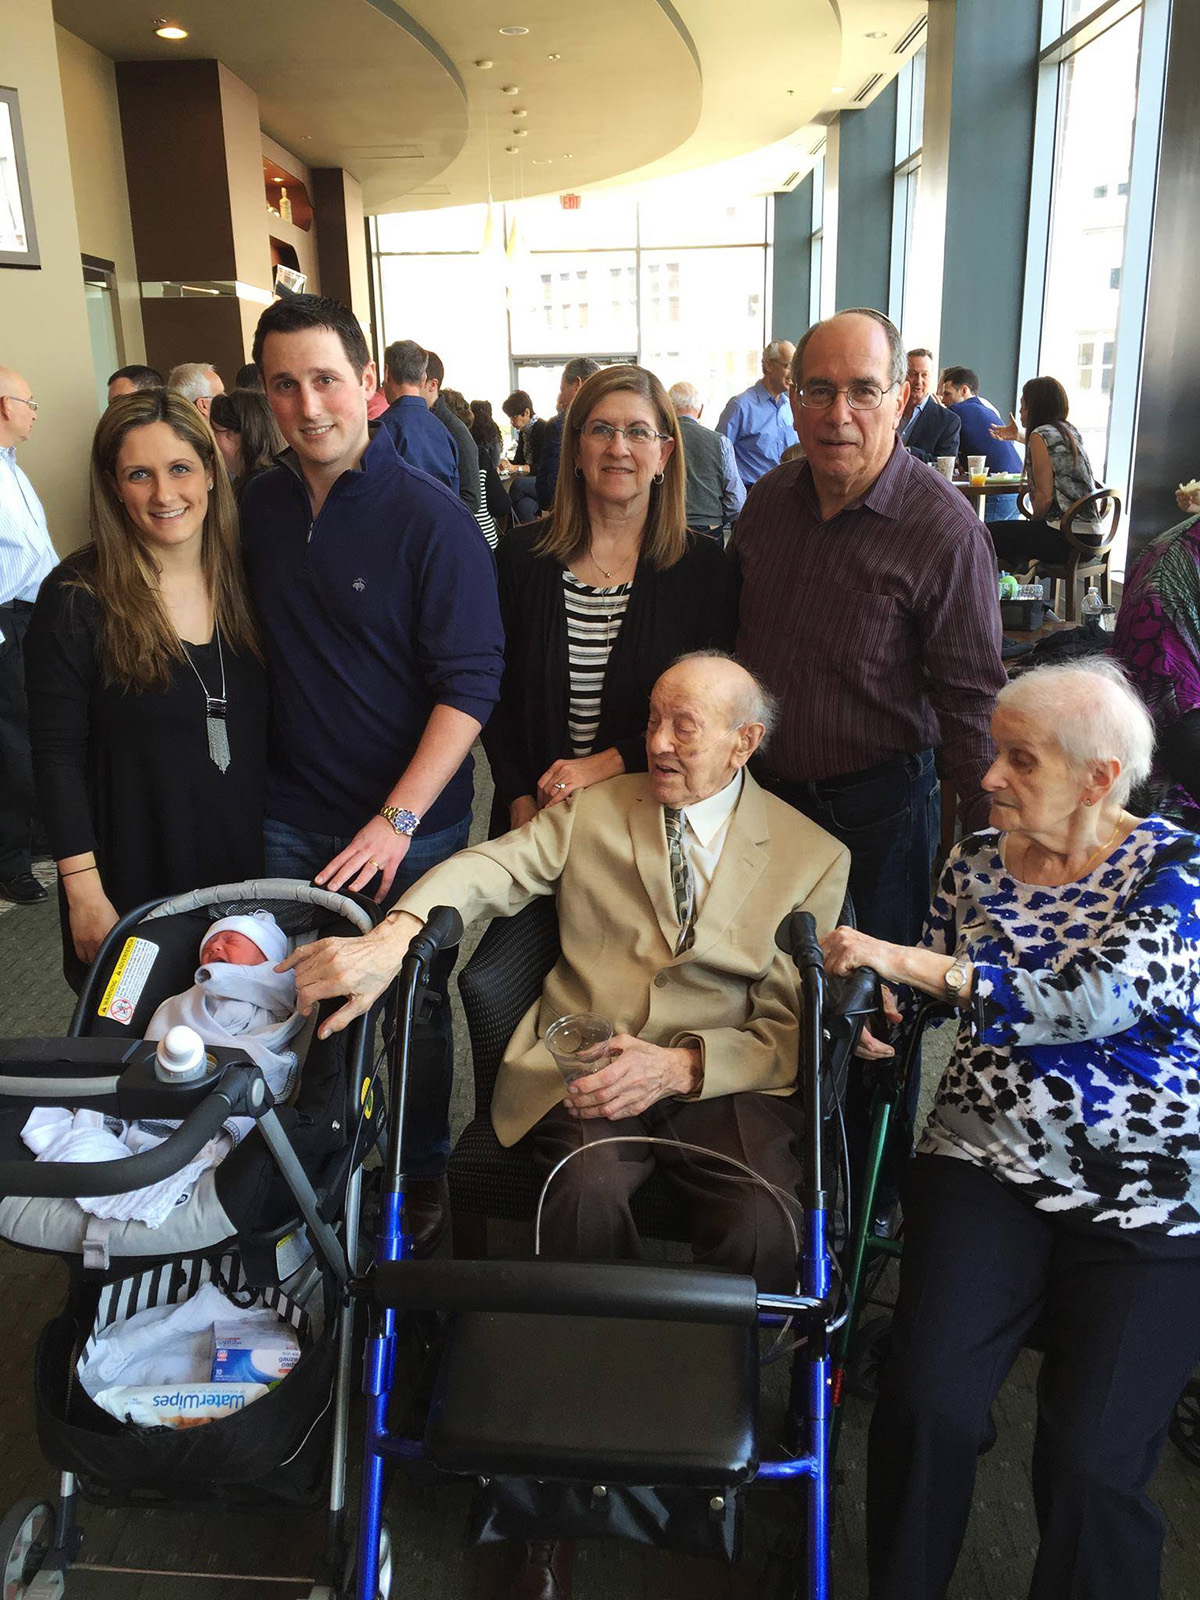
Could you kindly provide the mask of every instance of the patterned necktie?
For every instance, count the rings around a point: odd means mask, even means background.
[[[665,828],[669,849],[670,873],[675,906],[680,925],[680,931],[676,946],[676,956],[691,948],[694,941],[695,883],[691,867],[683,847],[683,811],[667,807],[664,811]]]

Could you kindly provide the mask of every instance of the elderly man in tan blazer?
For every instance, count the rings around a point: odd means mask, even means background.
[[[507,1146],[525,1138],[545,1172],[571,1150],[619,1134],[692,1144],[743,1163],[788,1193],[795,1193],[802,1120],[795,1091],[800,1003],[793,968],[774,945],[775,928],[794,906],[813,911],[822,936],[836,925],[848,878],[848,851],[821,828],[759,788],[745,767],[774,719],[772,700],[746,670],[725,655],[684,657],[659,679],[652,693],[647,737],[648,773],[619,776],[548,806],[524,827],[454,855],[411,888],[381,926],[360,940],[323,940],[293,955],[302,1010],[330,994],[349,997],[322,1030],[334,1032],[373,1003],[399,968],[411,938],[434,905],[454,905],[465,919],[513,914],[540,894],[556,896],[562,950],[542,993],[509,1040],[491,1112],[497,1136]],[[693,1251],[698,1261],[755,1275],[765,1287],[794,1289],[796,1251],[784,1209],[772,1195],[724,1162],[657,1145],[602,1145],[567,1163],[550,1188],[543,1216],[543,1239],[549,1254],[597,1259],[638,1253],[629,1199],[657,1162],[682,1189],[694,1209]],[[557,1016],[594,1011],[611,1019],[615,1035],[610,1063],[566,1089],[543,1039]]]

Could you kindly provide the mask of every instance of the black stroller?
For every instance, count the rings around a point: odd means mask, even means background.
[[[67,1039],[0,1042],[0,1235],[19,1247],[59,1255],[69,1266],[68,1302],[40,1334],[34,1376],[38,1437],[44,1456],[61,1474],[60,1503],[21,1501],[0,1524],[0,1590],[8,1600],[58,1596],[83,1540],[75,1519],[76,1495],[108,1505],[219,1504],[260,1511],[328,1503],[327,1568],[313,1578],[315,1596],[341,1581],[344,1567],[345,1463],[352,1360],[351,1321],[344,1291],[355,1264],[363,1155],[377,1137],[378,1116],[368,1095],[370,1016],[327,1041],[301,1034],[299,1082],[290,1104],[275,1106],[261,1071],[241,1051],[209,1050],[205,1076],[194,1082],[162,1082],[156,1072],[155,1046],[140,1037],[159,1002],[191,985],[201,935],[211,920],[264,906],[291,937],[363,934],[379,920],[374,904],[293,881],[273,879],[212,888],[141,907],[122,918],[104,942],[79,998]],[[209,1282],[237,1304],[267,1306],[293,1328],[301,1352],[294,1368],[252,1404],[200,1426],[169,1428],[122,1423],[94,1403],[76,1373],[99,1330],[145,1309],[181,1303]],[[122,1160],[78,1163],[34,1161],[19,1135],[33,1105],[92,1108],[122,1119],[183,1119],[163,1144]],[[231,1114],[254,1117],[257,1126],[219,1165],[203,1173],[161,1225],[96,1218],[73,1197],[130,1193],[182,1171]]]

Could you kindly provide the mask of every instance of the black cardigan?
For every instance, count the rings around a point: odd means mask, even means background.
[[[532,553],[545,525],[514,529],[500,544],[497,553],[500,603],[506,641],[500,702],[481,735],[495,781],[496,801],[492,827],[507,830],[508,805],[522,795],[536,795],[537,780],[555,759],[570,757],[568,645],[561,561]],[[617,748],[628,771],[646,770],[645,737],[650,692],[656,679],[677,655],[702,648],[732,649],[736,632],[739,579],[736,567],[714,540],[689,535],[688,551],[673,567],[661,571],[639,561],[627,610],[611,652],[601,695],[601,712],[594,750]]]

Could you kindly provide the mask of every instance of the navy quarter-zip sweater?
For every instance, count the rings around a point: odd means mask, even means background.
[[[266,646],[270,699],[266,815],[303,830],[351,836],[377,812],[414,754],[434,705],[449,705],[485,723],[498,698],[504,658],[494,561],[473,516],[450,490],[400,458],[387,431],[378,432],[356,469],[337,479],[316,519],[293,452],[247,486],[240,507],[246,567]],[[468,756],[422,819],[422,832],[434,833],[459,821],[471,809],[473,762]]]

